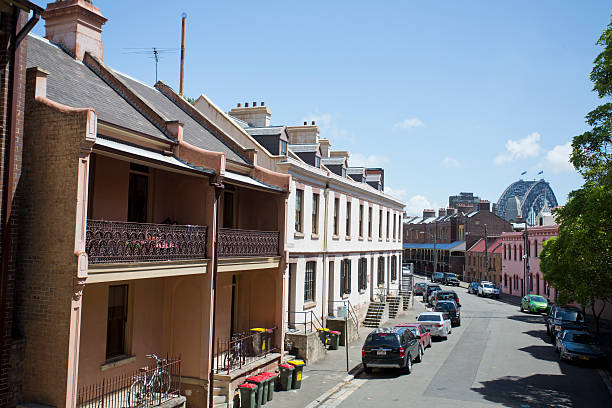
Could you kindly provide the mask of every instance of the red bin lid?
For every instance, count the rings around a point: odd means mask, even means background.
[[[237,387],[242,388],[248,388],[253,389],[251,388],[256,388],[256,384],[248,383],[244,383],[240,385]]]
[[[284,364],[280,364],[279,367],[281,367],[289,369],[294,369],[294,366],[290,364],[286,363],[282,363]]]
[[[247,380],[252,382],[259,383],[263,381],[265,379],[260,376],[261,375],[255,375],[257,376],[248,377]]]
[[[342,332],[336,331],[332,331],[329,333],[340,335],[341,333]]]

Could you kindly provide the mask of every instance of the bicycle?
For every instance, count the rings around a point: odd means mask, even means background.
[[[244,359],[244,343],[242,335],[233,335],[230,342],[230,346],[226,355],[224,359],[224,367],[230,369],[240,363],[241,359]]]
[[[142,374],[133,377],[133,381],[128,393],[128,405],[131,407],[140,407],[153,401],[156,394],[160,395],[167,394],[170,388],[171,381],[169,372],[162,366],[168,362],[154,354],[150,354],[145,357],[156,360],[156,367],[150,377],[148,376],[149,368],[145,367],[140,369]]]

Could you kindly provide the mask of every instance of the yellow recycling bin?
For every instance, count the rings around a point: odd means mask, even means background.
[[[292,385],[292,389],[300,389],[301,387],[302,378],[303,366],[305,365],[304,361],[300,360],[291,360],[287,362],[294,366],[295,370],[293,372]]]

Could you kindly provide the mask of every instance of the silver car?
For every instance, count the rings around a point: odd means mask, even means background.
[[[440,312],[424,312],[418,315],[417,321],[421,324],[430,332],[432,337],[441,337],[446,339],[452,330],[450,317],[448,314]]]

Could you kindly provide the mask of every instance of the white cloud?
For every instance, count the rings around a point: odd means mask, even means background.
[[[406,119],[393,125],[393,129],[394,131],[406,129],[410,129],[418,127],[423,127],[424,123],[417,117],[413,117],[413,118]]]
[[[406,201],[406,205],[405,210],[408,216],[422,216],[423,209],[428,209],[432,208],[431,203],[425,196],[421,195],[415,195]]]
[[[374,154],[370,155],[364,155],[360,153],[351,153],[349,159],[349,165],[352,167],[382,167],[390,161],[388,157]]]
[[[533,132],[524,138],[516,141],[511,139],[507,141],[505,145],[506,149],[506,152],[498,154],[495,158],[494,162],[498,165],[502,165],[519,159],[537,157],[540,152],[540,147],[539,143],[541,136],[538,132]]]
[[[401,189],[395,189],[390,186],[386,185],[384,189],[384,192],[389,195],[402,201],[405,202],[408,196],[408,194],[407,190]]]
[[[321,113],[317,112],[306,115],[303,119],[303,121],[310,125],[314,121],[317,126],[319,126],[320,134],[321,138],[329,139],[333,147],[334,141],[341,140],[353,141],[353,134],[345,129],[339,128],[334,119],[336,115],[328,113]]]
[[[567,142],[566,144],[556,146],[551,150],[547,152],[544,158],[543,166],[554,174],[570,171],[574,171],[574,166],[570,163],[569,159],[572,152],[571,142]]]
[[[461,165],[461,163],[457,159],[450,157],[446,156],[442,161],[442,163],[445,167],[452,168],[460,167]]]

